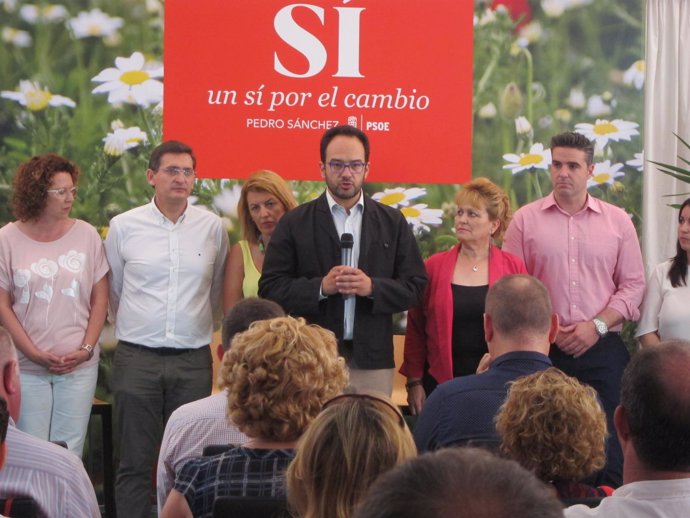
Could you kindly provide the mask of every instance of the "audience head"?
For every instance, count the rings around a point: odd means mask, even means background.
[[[257,243],[262,232],[257,223],[260,217],[261,207],[258,202],[268,207],[273,215],[272,225],[276,225],[283,215],[297,206],[297,202],[289,186],[283,178],[274,172],[266,170],[261,170],[254,173],[243,183],[238,208],[239,221],[243,239],[251,243]],[[259,194],[262,199],[256,201],[248,199]]]
[[[509,199],[505,192],[498,186],[488,179],[483,177],[479,177],[464,185],[461,190],[456,193],[455,198],[455,204],[459,207],[468,205],[477,209],[482,209],[486,210],[490,221],[498,224],[497,228],[491,235],[496,241],[500,243],[512,217],[512,213]]]
[[[73,184],[76,185],[80,174],[79,168],[71,161],[56,154],[51,153],[33,157],[29,160],[19,165],[14,177],[11,204],[14,216],[21,221],[38,220],[43,214],[48,202],[49,191],[53,177],[56,173],[67,173],[71,176]]]
[[[245,331],[256,321],[265,320],[285,316],[284,312],[280,305],[270,300],[253,297],[239,301],[235,306],[233,306],[223,320],[222,329],[222,344],[225,351],[229,349],[232,341],[235,335]]]
[[[495,336],[519,348],[524,344],[537,343],[541,348],[548,347],[555,337],[555,333],[557,329],[557,318],[552,313],[552,307],[548,291],[537,278],[523,274],[506,275],[500,279],[488,290],[485,307],[485,330],[490,351],[494,355],[496,351],[492,351],[492,342]]]
[[[378,476],[416,454],[414,441],[402,415],[389,399],[382,396],[367,394],[345,394],[332,399],[324,405],[324,409],[309,427],[298,443],[297,454],[287,471],[287,489],[289,502],[299,518],[350,518],[355,506]]]
[[[546,370],[522,377],[511,384],[507,398],[496,416],[496,428],[502,439],[502,451],[544,481],[577,481],[602,468],[605,463],[606,417],[599,403],[594,389],[552,367]]]
[[[620,405],[615,414],[615,421],[625,456],[624,467],[628,465],[627,447],[630,443],[642,467],[649,471],[690,473],[690,375],[690,341],[670,340],[655,346],[642,349],[635,354],[626,368],[622,377]]]
[[[554,148],[561,147],[578,149],[584,152],[585,156],[585,161],[588,166],[593,163],[594,147],[594,143],[581,133],[573,132],[566,132],[552,136],[550,145],[552,152]]]
[[[221,375],[228,393],[228,415],[241,431],[250,437],[278,441],[293,441],[297,439],[320,411],[325,402],[341,392],[347,384],[348,378],[344,360],[338,357],[336,340],[333,333],[317,326],[307,324],[304,319],[287,316],[256,322],[246,331],[235,336],[230,349],[224,356]]]
[[[162,157],[167,154],[186,154],[190,156],[192,160],[193,166],[196,170],[196,158],[192,148],[188,145],[182,142],[173,140],[169,140],[162,143],[153,150],[149,158],[148,169],[155,172],[159,170]]]
[[[353,518],[557,518],[563,518],[563,509],[553,491],[514,461],[499,458],[484,450],[469,448],[447,448],[413,458],[381,476],[372,486],[366,497],[357,508]]]
[[[676,247],[677,252],[672,261],[671,267],[669,271],[669,279],[673,287],[687,286],[688,257],[690,256],[690,197],[684,201],[679,210],[678,217],[678,237]]]
[[[341,125],[328,129],[323,135],[320,142],[320,157],[322,164],[325,164],[327,156],[327,148],[331,141],[337,136],[355,137],[360,141],[364,148],[364,161],[368,164],[370,155],[370,145],[368,137],[363,131],[356,127],[348,125]]]
[[[19,368],[15,346],[9,333],[4,328],[0,326],[0,396],[6,401],[10,415],[14,420],[18,421],[21,401],[21,392],[20,385]]]

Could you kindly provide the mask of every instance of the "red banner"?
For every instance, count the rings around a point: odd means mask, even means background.
[[[167,0],[165,14],[165,74],[164,135],[192,144],[197,154],[199,176],[219,178],[244,178],[257,169],[272,169],[288,179],[319,180],[319,138],[327,128],[340,124],[357,125],[369,135],[372,144],[370,181],[417,183],[463,183],[471,177],[472,93],[472,1],[451,0],[351,0],[290,3],[286,0]]]

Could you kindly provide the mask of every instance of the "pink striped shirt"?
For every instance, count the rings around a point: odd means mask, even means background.
[[[523,207],[516,212],[506,234],[502,249],[522,259],[529,273],[540,279],[549,290],[554,310],[564,325],[590,320],[608,307],[617,311],[627,320],[637,320],[645,286],[643,263],[637,234],[629,216],[621,209],[589,195],[584,208],[572,216],[560,209],[552,193]],[[620,330],[620,325],[611,330]]]

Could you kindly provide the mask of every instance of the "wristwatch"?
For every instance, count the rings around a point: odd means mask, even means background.
[[[81,346],[80,350],[85,350],[88,354],[88,358],[89,360],[93,357],[94,353],[94,346],[86,343],[85,343]]]
[[[599,337],[603,337],[606,336],[609,331],[606,322],[598,318],[595,318],[591,321],[595,324],[595,329]]]

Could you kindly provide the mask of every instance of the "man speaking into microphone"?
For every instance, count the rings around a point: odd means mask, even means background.
[[[361,130],[351,126],[338,126],[327,130],[320,141],[320,171],[326,183],[326,190],[321,196],[286,213],[281,219],[267,248],[258,295],[278,302],[290,315],[299,316],[334,332],[339,342],[340,354],[344,356],[350,369],[350,385],[358,390],[375,390],[390,395],[392,391],[394,360],[392,334],[392,315],[418,304],[422,297],[427,279],[423,261],[410,227],[400,211],[374,201],[362,193],[362,186],[369,172],[370,148],[368,138]]]

